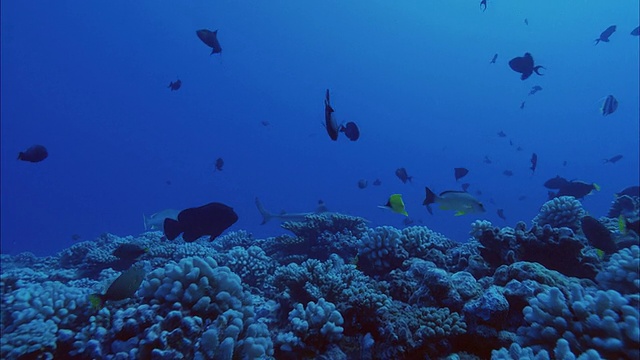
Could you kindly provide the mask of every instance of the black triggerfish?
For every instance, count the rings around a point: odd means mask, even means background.
[[[212,48],[211,54],[221,53],[222,49],[217,38],[217,31],[219,30],[211,31],[206,29],[202,29],[196,31],[198,38],[208,46]]]

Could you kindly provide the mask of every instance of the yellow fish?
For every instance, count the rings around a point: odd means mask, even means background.
[[[378,206],[381,208],[391,209],[392,211],[408,216],[408,214],[406,210],[405,209],[405,205],[403,201],[402,196],[401,194],[394,194],[389,197],[389,198],[387,202],[384,206]]]

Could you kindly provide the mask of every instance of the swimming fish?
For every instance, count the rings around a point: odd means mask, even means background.
[[[220,171],[224,170],[223,169],[224,164],[224,160],[221,158],[217,158],[215,164],[215,170]]]
[[[504,220],[506,220],[506,218],[504,214],[504,209],[497,209],[497,213],[498,217]]]
[[[524,80],[530,77],[534,71],[538,75],[543,76],[539,71],[541,69],[545,69],[542,65],[534,66],[534,62],[533,58],[531,54],[527,52],[521,57],[516,57],[510,60],[509,63],[510,68],[516,72],[521,73],[521,80]]]
[[[545,187],[549,189],[559,189],[564,187],[568,185],[569,181],[566,179],[557,175],[557,176],[546,181],[543,185]]]
[[[603,163],[615,163],[623,158],[623,155],[617,155],[607,159],[603,159]]]
[[[147,218],[143,213],[143,220],[145,231],[152,230],[160,230],[163,228],[164,220],[168,218],[177,219],[179,212],[178,210],[170,209],[166,209],[153,214]]]
[[[465,168],[454,168],[454,176],[456,181],[465,176],[468,174],[469,170]]]
[[[353,122],[347,122],[345,126],[340,125],[339,131],[344,133],[351,141],[355,141],[359,139],[360,133],[358,126]]]
[[[372,185],[376,186],[380,186],[382,182],[381,181],[380,179],[375,179],[372,184]]]
[[[333,116],[334,110],[330,104],[330,97],[329,88],[326,91],[325,99],[324,104],[325,102],[325,127],[328,134],[333,141],[337,140],[339,132],[339,128],[336,120],[334,114]]]
[[[429,212],[432,213],[430,206],[431,204],[435,203],[439,204],[439,209],[444,210],[452,210],[456,211],[455,217],[457,216],[474,213],[481,213],[485,212],[483,204],[470,194],[463,191],[445,191],[437,195],[427,187],[425,187],[426,196],[423,202]]]
[[[597,45],[600,41],[605,42],[609,42],[609,38],[616,30],[616,25],[611,25],[613,26],[610,26],[602,32],[598,38],[593,41],[595,41],[594,45]]]
[[[377,206],[380,208],[387,208],[395,212],[403,215],[408,216],[401,194],[394,194],[389,197],[389,198],[387,202],[384,206]]]
[[[112,253],[115,256],[121,259],[125,259],[130,260],[136,259],[149,251],[149,249],[136,244],[130,243],[123,243],[116,248]]]
[[[42,161],[48,157],[48,151],[44,146],[40,145],[33,145],[23,152],[19,152],[17,159],[20,160],[34,163]]]
[[[524,109],[525,105],[526,102],[524,101],[522,101],[520,105],[520,109]]]
[[[606,116],[611,114],[617,110],[618,104],[618,100],[612,95],[608,95],[605,99],[600,109],[601,112],[603,116]]]
[[[505,137],[507,136],[506,132],[505,134],[502,130],[496,134],[500,137]]]
[[[506,177],[510,177],[514,175],[513,171],[509,170],[505,170],[504,172],[503,170],[503,175],[508,176]]]
[[[537,92],[542,90],[544,88],[540,87],[542,86],[536,85],[532,87],[528,95],[530,96],[535,94]]]
[[[590,194],[594,191],[600,191],[600,186],[595,183],[588,183],[581,181],[573,180],[558,189],[558,192],[554,193],[551,193],[550,199],[553,198],[563,196],[572,196],[577,199],[581,199]]]
[[[102,307],[103,303],[110,300],[117,301],[127,299],[133,296],[140,286],[145,276],[145,270],[141,267],[132,267],[125,271],[113,281],[104,294],[95,294],[89,295],[89,301],[94,308],[98,308]]]
[[[487,6],[487,0],[481,0],[480,2],[480,6],[483,12],[486,10]]]
[[[211,55],[217,53],[221,53],[222,49],[217,38],[217,31],[219,30],[212,31],[205,29],[195,31],[199,39],[208,46],[212,48]]]
[[[360,179],[357,184],[357,185],[359,189],[364,189],[366,188],[368,184],[367,180],[363,179]]]
[[[262,123],[260,124],[266,127],[270,125],[270,122],[265,120],[263,120],[259,123]]]
[[[637,27],[633,30],[631,31],[630,35],[635,36],[639,36],[640,34],[640,26]]]
[[[463,190],[464,191],[466,192],[470,186],[470,183],[463,183],[461,186]]]
[[[525,18],[524,21],[525,24],[528,25],[529,25],[528,18]]]
[[[615,194],[618,197],[625,196],[636,197],[640,197],[640,186],[630,186]]]
[[[328,210],[324,202],[321,200],[318,201],[318,206],[314,212],[298,213],[288,213],[284,212],[277,214],[271,213],[265,209],[257,196],[255,202],[258,209],[262,216],[263,220],[261,224],[262,226],[272,219],[276,219],[280,221],[304,221],[308,215],[317,214],[328,212]]]
[[[412,182],[412,178],[414,177],[408,175],[407,170],[403,167],[396,169],[395,173],[398,178],[404,183],[405,183],[406,185],[407,181]]]
[[[237,221],[238,217],[233,208],[218,202],[213,202],[199,207],[186,209],[179,213],[177,220],[167,218],[164,222],[164,233],[168,240],[175,240],[182,232],[182,237],[185,242],[192,242],[201,237],[208,235],[211,242],[224,231]]]
[[[173,91],[177,90],[181,87],[181,83],[182,83],[180,79],[177,79],[175,82],[171,81],[168,87],[169,88]]]
[[[483,160],[484,163],[487,164],[491,164],[492,162],[492,160],[487,156],[485,156]]]
[[[535,171],[537,166],[537,162],[538,158],[536,153],[532,153],[531,160],[530,158],[531,165],[530,169],[532,170],[532,175]]]
[[[617,246],[609,230],[598,220],[590,216],[585,216],[581,218],[581,228],[590,245],[602,251],[607,254],[611,254],[617,252]]]
[[[495,64],[498,56],[497,52],[492,58],[490,62],[490,64]]]

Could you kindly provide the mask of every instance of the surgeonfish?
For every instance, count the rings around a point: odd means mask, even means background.
[[[468,174],[469,170],[465,168],[454,168],[454,176],[456,181],[465,176]]]
[[[423,202],[429,212],[432,213],[430,206],[431,204],[436,203],[439,205],[439,209],[444,210],[452,210],[456,211],[455,216],[457,216],[474,213],[482,213],[486,211],[482,203],[470,194],[463,191],[445,191],[437,195],[427,187],[425,187],[426,196]]]
[[[610,115],[616,111],[619,103],[617,99],[612,95],[608,95],[604,100],[602,105],[600,109],[601,114],[604,116]]]
[[[609,38],[616,30],[616,25],[611,25],[613,26],[610,26],[602,32],[598,38],[593,41],[595,41],[594,45],[597,45],[600,41],[605,42],[609,42]]]

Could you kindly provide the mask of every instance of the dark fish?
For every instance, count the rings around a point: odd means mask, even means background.
[[[221,53],[222,49],[217,38],[217,30],[211,31],[206,29],[202,29],[196,31],[198,38],[204,43],[208,46],[212,48],[211,54]]]
[[[139,245],[130,243],[124,243],[117,247],[112,253],[115,256],[121,259],[127,259],[129,260],[136,259],[146,253],[149,249],[144,248]]]
[[[623,196],[640,197],[640,186],[630,186],[615,194],[617,197]]]
[[[595,39],[594,41],[595,41],[594,45],[597,45],[600,41],[605,42],[609,42],[609,38],[616,30],[616,25],[611,25],[613,26],[610,26],[600,34],[599,38]]]
[[[546,69],[542,66],[534,66],[534,62],[533,58],[531,54],[527,52],[523,57],[515,57],[509,61],[509,65],[511,69],[521,74],[521,80],[524,80],[530,77],[534,71],[538,75],[543,76],[539,71],[541,69]]]
[[[537,162],[538,158],[536,153],[532,153],[531,160],[530,158],[531,165],[530,169],[532,170],[532,175],[535,171],[537,166]]]
[[[73,241],[77,241],[81,239],[81,235],[77,234],[73,234],[71,237],[71,238]]]
[[[33,145],[23,152],[19,152],[17,159],[19,160],[31,162],[35,163],[42,161],[48,157],[48,151],[44,146],[40,145]]]
[[[526,102],[524,101],[522,101],[520,105],[520,109],[524,109],[525,105]]]
[[[503,175],[510,177],[514,175],[513,171],[509,170],[505,170],[504,172],[503,170]]]
[[[639,36],[640,34],[640,26],[637,27],[633,30],[632,30],[630,34],[633,36]]]
[[[339,128],[333,114],[334,110],[330,104],[330,99],[329,88],[326,91],[325,99],[324,104],[325,102],[325,127],[330,138],[335,141],[337,140],[339,132]]]
[[[532,87],[529,93],[529,96],[533,95],[539,91],[543,90],[542,89],[542,87],[538,85],[536,85]]]
[[[528,19],[526,18],[525,17],[524,22],[526,25],[529,25]]]
[[[603,163],[615,163],[623,158],[623,155],[616,155],[609,159],[603,159]]]
[[[505,134],[502,130],[496,134],[500,137],[505,137],[507,136],[506,133]]]
[[[498,217],[502,218],[500,219],[506,220],[506,218],[504,214],[504,209],[498,209],[497,212]]]
[[[454,174],[456,181],[465,176],[468,174],[469,170],[465,168],[454,168]]]
[[[170,83],[168,87],[169,88],[173,91],[177,90],[181,87],[181,83],[182,83],[180,79],[179,79],[174,82],[173,81],[171,82]]]
[[[185,242],[192,242],[201,237],[208,235],[211,242],[224,231],[237,221],[238,217],[233,208],[221,203],[215,202],[195,208],[191,208],[181,211],[178,215],[178,220],[168,218],[164,220],[164,232],[168,240],[173,240],[183,233],[182,237]]]
[[[516,149],[516,151],[523,151],[523,148],[520,146],[519,145]]]
[[[550,179],[546,181],[543,185],[545,187],[549,189],[560,189],[566,186],[568,186],[569,182],[568,180],[562,177],[558,176],[555,177]]]
[[[405,168],[401,167],[403,168],[398,168],[395,172],[396,176],[404,183],[407,183],[407,181],[412,182],[412,176],[409,176]]]
[[[599,185],[594,183],[588,183],[581,181],[572,180],[567,184],[559,189],[557,193],[554,194],[554,197],[567,196],[572,196],[577,199],[581,199],[590,194],[593,190],[600,191]]]
[[[485,156],[483,160],[483,162],[487,164],[491,164],[492,162],[492,160],[487,156]]]
[[[601,250],[607,254],[611,254],[617,252],[617,246],[609,230],[598,220],[590,216],[584,216],[581,220],[581,228],[590,245]]]
[[[611,114],[617,110],[618,104],[619,104],[617,99],[612,95],[608,95],[605,99],[602,106],[600,110],[603,116],[606,116]]]
[[[491,58],[490,64],[495,64],[498,56],[497,52],[496,55],[495,53],[492,59]]]
[[[563,161],[563,166],[567,166],[567,161],[565,161],[567,160]]]
[[[381,184],[381,180],[377,179],[373,181],[372,185],[376,186],[380,186]]]
[[[487,0],[481,0],[480,2],[480,6],[483,12],[486,10],[487,6]]]
[[[363,179],[360,179],[357,184],[357,185],[359,189],[363,189],[367,187],[368,183],[367,180]]]
[[[270,122],[269,122],[265,120],[263,120],[262,122],[261,120],[261,125],[265,126],[265,127],[270,125]]]
[[[526,195],[522,195],[518,197],[518,200],[521,201],[525,200],[527,198]]]
[[[89,296],[89,300],[95,308],[100,308],[105,301],[111,300],[116,301],[131,298],[139,288],[145,276],[145,271],[140,267],[132,267],[125,271],[113,281],[113,282],[108,288],[105,294],[94,294]]]
[[[171,185],[172,184],[171,180],[167,180],[165,181],[166,185]]]
[[[358,126],[353,122],[347,122],[345,126],[340,126],[339,130],[345,134],[351,141],[355,141],[359,139],[360,133]]]
[[[514,144],[512,140],[509,140],[510,147],[511,146],[515,145]]]
[[[217,158],[215,164],[215,170],[220,171],[224,170],[223,169],[224,164],[224,160],[221,158]]]
[[[463,190],[463,191],[467,192],[468,188],[470,187],[470,183],[463,183],[461,186]]]

